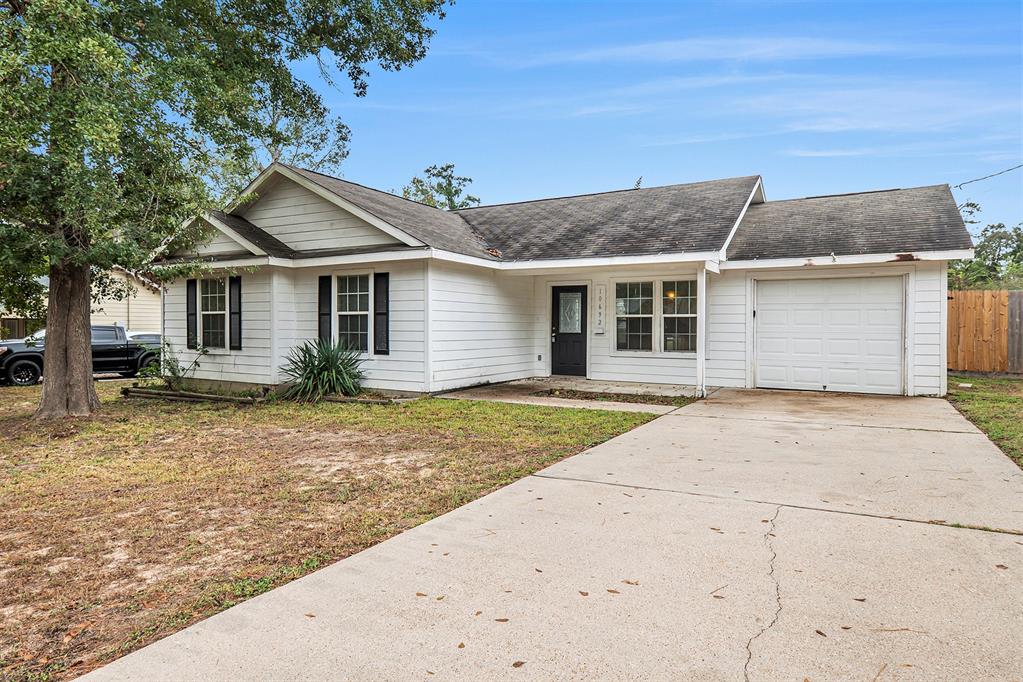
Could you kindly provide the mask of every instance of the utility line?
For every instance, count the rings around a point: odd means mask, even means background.
[[[1020,164],[1013,167],[988,175],[978,178],[966,181],[953,186],[956,189],[960,189],[965,185],[977,182],[998,176],[1018,169],[1023,168],[1023,164]]]

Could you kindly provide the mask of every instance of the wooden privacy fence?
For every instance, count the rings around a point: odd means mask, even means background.
[[[964,371],[1023,373],[1023,291],[961,290],[950,290],[948,298],[948,369]]]

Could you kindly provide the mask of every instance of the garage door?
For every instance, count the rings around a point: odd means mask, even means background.
[[[755,373],[757,387],[897,394],[902,393],[903,333],[903,281],[901,277],[812,279],[761,281],[756,283],[755,344],[756,360]]]

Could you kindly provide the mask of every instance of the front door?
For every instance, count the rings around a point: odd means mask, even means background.
[[[558,375],[569,375],[586,376],[586,313],[587,307],[586,294],[587,286],[558,286],[552,288],[552,373]]]

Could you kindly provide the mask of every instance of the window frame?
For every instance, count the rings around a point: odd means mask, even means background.
[[[610,301],[613,308],[612,319],[613,323],[612,348],[616,353],[632,355],[633,354],[644,355],[657,352],[658,348],[656,338],[658,334],[657,316],[658,284],[656,278],[641,277],[635,277],[612,280],[610,284],[611,294]],[[651,291],[651,311],[648,315],[643,313],[619,315],[617,311],[617,285],[622,284],[645,284],[650,283]],[[650,350],[640,349],[618,348],[618,318],[633,319],[651,318],[651,346]]]
[[[336,271],[331,274],[332,278],[331,307],[332,312],[331,323],[331,338],[335,344],[340,340],[340,325],[339,318],[342,312],[338,310],[338,302],[339,296],[338,289],[339,279],[343,277],[353,277],[366,276],[368,283],[368,309],[364,312],[360,311],[355,313],[347,312],[343,314],[365,315],[367,319],[367,349],[359,352],[360,357],[368,358],[376,355],[374,347],[375,315],[375,305],[374,300],[375,294],[374,269],[362,269],[349,271]]]
[[[704,294],[699,285],[699,274],[695,272],[656,275],[640,274],[629,276],[612,277],[607,280],[609,293],[607,306],[609,311],[610,345],[609,354],[613,356],[626,357],[657,357],[680,358],[696,357],[699,351],[669,351],[664,349],[664,323],[663,300],[664,283],[688,281],[695,287],[696,293],[695,303],[697,312],[686,315],[669,315],[673,317],[692,317],[696,319],[697,331],[702,322],[699,317],[699,298]],[[618,349],[617,305],[616,285],[622,283],[640,283],[651,282],[653,286],[653,317],[652,330],[653,338],[651,350],[638,350]],[[697,344],[699,344],[699,333],[697,332]]]
[[[198,278],[196,289],[196,332],[197,346],[204,349],[210,354],[229,354],[231,344],[229,318],[230,308],[229,281],[228,275],[223,276]],[[224,346],[210,347],[204,344],[204,315],[223,315],[224,325]],[[203,283],[208,281],[219,281],[223,283],[224,291],[224,311],[203,311]]]
[[[695,355],[699,337],[698,331],[700,323],[698,318],[699,304],[699,281],[696,277],[692,279],[665,278],[659,281],[658,285],[660,313],[660,324],[661,330],[659,336],[661,347],[661,353],[672,355],[687,354]],[[665,327],[665,318],[690,318],[695,321],[696,329],[693,333],[694,341],[694,350],[669,350],[664,347]],[[683,314],[677,313],[667,314],[663,312],[664,298],[664,284],[670,282],[677,284],[681,282],[689,282],[693,291],[692,301],[696,311]]]

